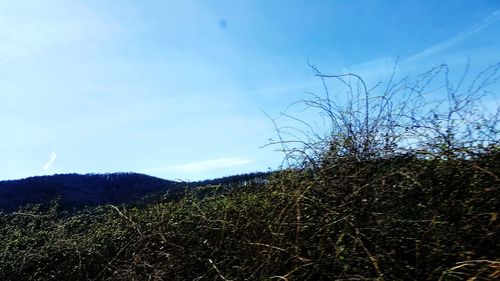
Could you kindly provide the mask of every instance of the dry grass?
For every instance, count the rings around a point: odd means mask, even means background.
[[[142,209],[106,206],[72,215],[58,213],[55,206],[46,210],[34,207],[1,216],[0,276],[3,280],[330,280],[485,280],[497,278],[499,273],[499,223],[497,218],[500,194],[498,178],[500,169],[499,153],[492,153],[474,160],[428,160],[404,158],[356,163],[337,163],[320,170],[287,170],[274,175],[267,184],[248,186],[221,193],[214,186],[214,195],[201,198],[194,193],[177,202],[157,203]]]

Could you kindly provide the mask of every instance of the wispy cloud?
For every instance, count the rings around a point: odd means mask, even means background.
[[[377,81],[386,77],[390,75],[393,71],[397,71],[397,59],[390,57],[383,57],[372,60],[363,62],[355,65],[351,65],[347,67],[342,68],[342,74],[353,73],[359,75],[368,82],[372,82]]]
[[[432,55],[436,53],[446,49],[467,38],[479,32],[490,25],[494,23],[500,19],[500,9],[497,9],[492,13],[481,21],[475,24],[469,28],[463,31],[457,35],[445,41],[430,47],[416,54],[410,56],[401,62],[403,63],[412,62]]]
[[[227,157],[225,158],[221,158],[203,161],[192,162],[183,164],[160,167],[149,169],[142,171],[146,173],[171,172],[178,172],[194,174],[200,173],[208,171],[220,169],[244,165],[253,162],[253,159],[246,158],[242,157]]]
[[[56,151],[55,150],[50,154],[49,159],[42,168],[46,171],[48,171],[48,170],[52,165],[55,161],[57,157]]]

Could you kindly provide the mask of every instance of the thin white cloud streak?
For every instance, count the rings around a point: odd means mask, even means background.
[[[143,170],[144,173],[174,172],[180,172],[194,174],[225,168],[227,168],[244,165],[255,161],[252,159],[240,157],[227,157],[225,158],[221,158],[204,161],[192,162],[184,164],[167,166]]]
[[[410,56],[401,62],[403,63],[414,62],[412,61],[423,59],[448,48],[465,39],[479,32],[490,25],[494,23],[500,19],[500,9],[497,9],[492,13],[481,21],[469,28],[455,36],[445,41],[430,47],[416,54]]]
[[[387,57],[380,58],[349,66],[342,69],[342,74],[347,74],[351,73],[359,75],[369,82],[379,81],[381,79],[385,78],[393,73],[393,71],[398,72],[397,58]]]
[[[47,161],[43,167],[44,170],[47,171],[48,171],[48,170],[52,165],[55,161],[57,157],[56,151],[54,151],[50,154],[48,162]]]

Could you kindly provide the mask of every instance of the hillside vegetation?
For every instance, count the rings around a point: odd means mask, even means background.
[[[134,173],[114,173],[110,174],[59,174],[48,176],[40,176],[17,180],[0,181],[0,210],[10,213],[27,204],[43,204],[57,199],[60,210],[71,211],[79,210],[87,206],[96,206],[110,204],[123,204],[141,206],[160,200],[177,199],[187,190],[200,186],[222,184],[228,188],[237,186],[266,177],[268,173],[252,173],[202,181],[189,182],[171,181],[142,174]]]
[[[324,135],[298,117],[283,113],[282,117],[305,124],[305,128],[279,127],[279,120],[275,120],[278,149],[285,152],[287,166],[263,180],[246,182],[235,188],[226,182],[212,183],[191,190],[179,199],[159,201],[142,207],[105,205],[72,213],[61,212],[57,204],[26,206],[13,213],[0,214],[0,280],[492,280],[500,278],[500,222],[498,216],[500,208],[500,148],[498,134],[498,109],[489,116],[480,106],[484,91],[498,79],[498,63],[471,79],[468,88],[461,82],[451,86],[446,66],[439,66],[417,77],[414,81],[392,79],[382,87],[369,89],[358,75],[326,76],[313,69],[321,80],[335,79],[346,87],[347,99],[342,104],[326,90],[324,96],[314,95],[300,103],[322,112],[328,126]],[[427,88],[441,75],[445,75],[446,102],[426,102]]]
[[[107,204],[119,204],[126,203],[130,204],[143,201],[143,197],[149,194],[160,192],[165,193],[167,192],[173,195],[183,192],[185,184],[135,173],[116,173],[112,174],[89,174],[85,175],[73,174],[58,174],[50,176],[42,176],[34,177],[18,180],[0,181],[0,209],[9,212],[15,211],[21,206],[27,204],[39,204],[58,199],[61,208],[68,210],[81,208],[85,206],[95,206]]]

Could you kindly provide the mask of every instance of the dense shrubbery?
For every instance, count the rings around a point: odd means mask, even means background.
[[[1,215],[0,246],[0,276],[2,280],[218,280],[256,280],[273,279],[306,280],[358,279],[413,280],[435,279],[452,280],[473,277],[485,280],[500,275],[498,259],[500,225],[497,218],[500,202],[499,176],[500,156],[497,151],[472,160],[428,160],[404,158],[338,165],[320,175],[308,172],[284,171],[274,176],[268,184],[250,186],[201,199],[193,194],[177,202],[153,204],[143,209],[102,207],[70,215],[56,212],[56,205],[46,210],[35,207],[28,207],[16,213]]]
[[[497,216],[500,209],[500,154],[497,135],[497,123],[471,118],[472,110],[462,117],[454,106],[448,107],[454,114],[436,113],[427,120],[422,116],[401,112],[421,124],[401,123],[415,127],[402,132],[410,133],[417,148],[404,149],[399,127],[388,130],[395,115],[387,116],[370,111],[371,103],[362,103],[369,110],[337,111],[329,97],[315,100],[332,116],[344,120],[330,131],[336,134],[312,142],[298,141],[309,145],[303,148],[282,146],[288,155],[301,154],[298,164],[271,175],[269,180],[250,183],[221,192],[222,185],[213,185],[196,190],[177,201],[152,204],[143,208],[104,206],[71,214],[57,211],[57,204],[47,207],[29,206],[15,213],[0,215],[0,280],[369,280],[488,280],[500,278],[500,222]],[[482,130],[481,139],[465,128],[474,122]],[[426,127],[437,135],[425,134],[425,139],[414,139]],[[454,138],[453,129],[462,130],[461,138]],[[472,102],[472,95],[462,96]],[[281,137],[281,144],[289,143]],[[466,117],[469,123],[459,121]]]

